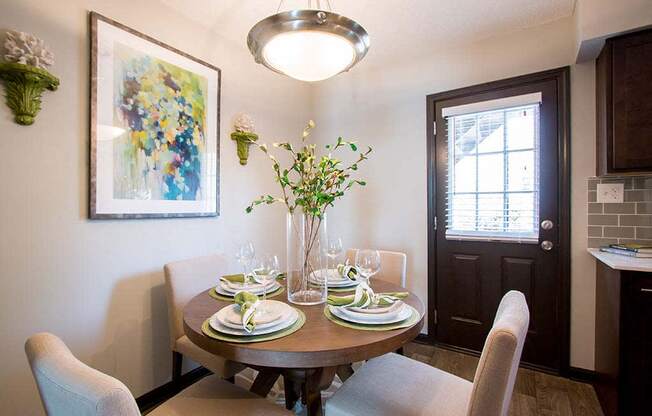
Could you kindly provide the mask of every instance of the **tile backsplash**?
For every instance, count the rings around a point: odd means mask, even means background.
[[[650,176],[605,177],[599,178],[593,177],[588,179],[588,247],[597,247],[608,244],[637,242],[638,243],[652,244],[652,175]],[[597,183],[624,183],[624,203],[597,203]]]

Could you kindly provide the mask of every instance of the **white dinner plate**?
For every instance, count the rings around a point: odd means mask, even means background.
[[[314,284],[323,285],[324,277],[325,274],[328,279],[328,286],[333,288],[348,287],[352,287],[357,286],[360,282],[351,280],[340,275],[336,269],[321,269],[316,271],[309,276],[309,281]]]
[[[357,316],[352,316],[350,311],[345,311],[345,308],[329,305],[329,309],[333,315],[339,318],[350,322],[364,324],[387,324],[400,322],[410,317],[412,312],[411,308],[404,304],[402,308],[397,313],[387,314],[369,314],[370,316],[361,317]]]
[[[287,320],[284,320],[277,324],[266,328],[257,328],[251,332],[247,332],[240,327],[240,329],[230,328],[222,324],[217,317],[226,308],[231,306],[227,306],[216,313],[209,320],[209,325],[215,330],[224,334],[240,336],[251,336],[268,334],[282,330],[294,324],[299,318],[299,314],[296,309],[292,308],[291,313]]]
[[[347,306],[346,310],[351,312],[365,314],[369,315],[370,314],[383,314],[395,311],[399,309],[403,305],[403,301],[399,300],[390,305],[384,306],[377,306],[369,308],[353,307]]]
[[[222,282],[215,287],[216,292],[226,296],[233,297],[236,293],[240,291],[245,290],[253,294],[259,295],[263,295],[264,291],[265,291],[263,287],[259,285],[253,287],[238,289],[237,290],[227,286]],[[281,285],[277,282],[272,282],[267,288],[267,294],[271,293],[279,289]]]
[[[261,301],[261,305],[257,309],[255,319],[257,329],[262,329],[276,325],[289,318],[292,308],[288,305],[282,302],[267,300],[269,301]],[[218,316],[220,323],[228,327],[236,329],[242,329],[242,318],[239,306],[233,304],[230,308],[226,308],[223,315]]]

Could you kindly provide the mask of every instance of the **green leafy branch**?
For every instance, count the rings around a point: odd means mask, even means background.
[[[316,145],[307,141],[315,124],[312,119],[303,131],[302,138],[302,146],[296,150],[290,142],[274,143],[274,147],[285,150],[291,157],[290,166],[282,167],[277,158],[269,152],[268,147],[264,144],[257,145],[260,150],[267,154],[272,163],[276,181],[280,184],[282,192],[281,196],[263,195],[256,199],[245,209],[248,214],[257,206],[263,204],[270,205],[279,202],[284,203],[291,214],[300,206],[304,213],[321,220],[328,207],[332,207],[335,201],[344,196],[345,192],[355,186],[365,186],[366,182],[352,176],[358,171],[359,164],[368,159],[368,155],[373,151],[369,146],[366,151],[360,152],[357,143],[353,141],[346,141],[340,136],[334,144],[326,145],[327,155],[321,156],[316,155]],[[336,151],[345,149],[358,153],[357,159],[348,165],[344,165],[342,161],[333,156]]]

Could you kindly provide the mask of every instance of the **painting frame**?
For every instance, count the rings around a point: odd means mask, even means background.
[[[220,207],[220,123],[221,101],[221,70],[217,67],[111,19],[92,11],[89,13],[90,23],[90,110],[89,197],[89,219],[136,219],[159,218],[219,217]],[[211,130],[212,134],[206,134],[206,143],[210,143],[210,147],[206,151],[205,159],[213,155],[210,163],[203,163],[200,179],[205,179],[206,190],[202,189],[207,195],[200,201],[168,200],[164,199],[150,200],[131,200],[133,203],[148,204],[147,209],[140,213],[137,208],[130,207],[124,212],[113,212],[120,209],[106,209],[106,193],[104,183],[108,181],[106,171],[97,167],[103,164],[102,155],[98,156],[99,141],[98,132],[98,116],[102,109],[98,102],[98,83],[99,45],[98,26],[105,24],[130,36],[137,37],[138,41],[152,44],[155,50],[167,51],[182,61],[201,66],[208,73],[214,73],[216,79],[209,80],[214,91],[207,90],[203,101],[208,109],[214,105],[214,118],[203,114],[207,130]],[[184,206],[176,212],[174,207],[187,202],[193,207]],[[190,70],[180,68],[180,70],[190,73]],[[197,202],[198,208],[194,208],[193,202]],[[174,65],[162,60],[164,64]],[[128,204],[130,200],[120,201]],[[210,196],[214,191],[214,199]],[[207,205],[202,209],[201,204]]]

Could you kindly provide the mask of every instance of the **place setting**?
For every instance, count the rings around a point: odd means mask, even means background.
[[[324,313],[329,320],[341,326],[355,329],[377,331],[383,331],[409,327],[419,322],[421,318],[420,314],[415,308],[402,301],[410,294],[406,292],[383,292],[375,293],[371,287],[365,282],[360,282],[356,288],[354,294],[344,295],[328,295],[327,304],[324,309]]]
[[[264,301],[268,297],[273,298],[285,292],[284,285],[281,283],[284,278],[284,274],[280,272],[278,257],[275,255],[264,255],[256,260],[254,247],[252,243],[247,243],[240,246],[236,253],[236,258],[243,268],[243,273],[226,275],[221,276],[217,285],[209,290],[209,295],[215,299],[225,301],[233,301],[236,294],[242,291],[246,291],[255,295],[262,295]],[[256,265],[252,268],[252,264]]]
[[[235,294],[232,303],[222,308],[205,321],[202,326],[203,333],[209,337],[217,340],[236,343],[246,343],[267,341],[283,337],[294,333],[304,325],[306,318],[302,311],[283,302],[272,300],[261,300],[258,295],[247,291],[240,291]]]
[[[359,250],[356,254],[355,261],[355,265],[351,265],[348,258],[342,263],[337,263],[337,259],[341,254],[343,250],[342,238],[336,238],[328,241],[324,253],[327,260],[325,269],[317,270],[309,275],[308,280],[311,285],[317,287],[323,287],[325,281],[329,293],[338,293],[354,291],[361,282],[368,282],[370,277],[377,273],[380,269],[380,258],[378,252],[374,250]]]

